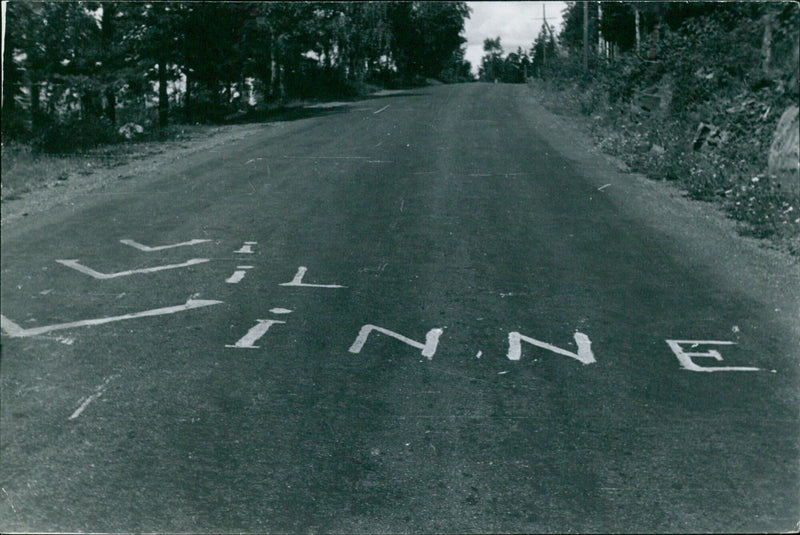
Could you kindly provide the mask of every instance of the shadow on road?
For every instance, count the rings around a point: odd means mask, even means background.
[[[350,105],[346,104],[322,107],[311,107],[299,105],[293,106],[286,106],[278,108],[266,110],[254,110],[226,117],[222,124],[242,124],[268,122],[278,122],[291,121],[315,117],[320,117],[349,111]]]
[[[353,104],[365,101],[398,97],[417,97],[426,96],[425,92],[399,90],[356,97],[344,98],[340,100],[307,104],[287,105],[275,108],[260,110],[250,110],[237,113],[226,117],[218,124],[246,124],[266,122],[284,122],[316,117],[322,117],[335,114],[349,112]]]

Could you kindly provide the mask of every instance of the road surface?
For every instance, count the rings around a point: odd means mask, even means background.
[[[2,240],[2,393],[0,479],[0,531],[370,533],[792,531],[800,518],[800,286],[797,265],[738,236],[710,206],[687,202],[664,185],[615,171],[568,123],[541,109],[525,86],[474,84],[432,87],[315,110],[313,116],[251,129],[245,139],[220,145],[5,225]]]

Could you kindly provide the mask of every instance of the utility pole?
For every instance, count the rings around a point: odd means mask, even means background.
[[[640,27],[640,13],[638,7],[634,4],[635,22],[635,44],[636,54],[639,55],[640,53],[640,44],[641,40]]]

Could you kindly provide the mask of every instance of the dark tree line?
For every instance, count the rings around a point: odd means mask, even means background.
[[[798,39],[799,10],[796,2],[607,2],[590,1],[586,2],[568,2],[563,14],[564,23],[557,40],[552,28],[544,23],[529,52],[519,50],[504,56],[499,37],[485,40],[479,75],[482,80],[521,83],[528,77],[545,77],[549,71],[551,76],[564,77],[574,76],[584,56],[588,67],[598,73],[613,63],[626,63],[624,82],[629,85],[639,73],[634,67],[654,78],[669,71],[696,70],[700,63],[713,63],[722,73],[717,79],[750,77],[753,83],[770,83],[781,76],[790,91],[797,91]],[[584,22],[587,30],[584,43]]]
[[[532,75],[533,64],[530,55],[519,47],[516,52],[512,52],[503,57],[503,49],[500,36],[493,39],[489,38],[484,40],[483,49],[485,54],[482,59],[478,74],[480,79],[484,81],[511,83],[524,83],[528,76]]]
[[[3,135],[35,137],[50,128],[73,121],[107,125],[150,121],[163,126],[178,116],[186,120],[218,119],[256,103],[281,102],[288,99],[342,97],[358,94],[365,84],[399,85],[439,76],[455,82],[470,72],[464,58],[462,30],[470,12],[465,2],[49,2],[17,1],[8,3],[3,74]]]
[[[559,37],[561,46],[571,55],[578,56],[583,52],[584,5],[586,5],[589,57],[594,63],[628,53],[654,61],[669,54],[669,48],[673,43],[669,36],[682,35],[699,43],[709,41],[725,42],[731,52],[741,55],[740,63],[744,65],[751,60],[744,51],[750,47],[767,56],[758,67],[764,69],[775,67],[791,72],[796,65],[797,34],[800,10],[796,2],[787,1],[741,2],[591,2],[568,2],[563,14],[564,25]],[[781,64],[769,64],[771,59],[776,59],[770,50],[778,50]],[[712,48],[703,52],[717,52]]]

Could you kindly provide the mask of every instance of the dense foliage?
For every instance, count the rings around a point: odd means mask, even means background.
[[[17,1],[7,3],[2,136],[29,138],[52,150],[69,150],[89,140],[67,135],[79,126],[90,138],[105,142],[120,124],[166,125],[170,120],[216,120],[259,105],[301,98],[351,97],[363,90],[364,84],[412,84],[430,76],[452,81],[468,79],[470,67],[464,59],[462,30],[470,9],[462,2],[59,2]]]
[[[568,2],[556,60],[534,74],[545,79],[549,88],[558,90],[560,106],[573,98],[575,109],[593,118],[594,131],[602,147],[620,157],[628,167],[656,178],[678,181],[694,198],[720,201],[736,219],[746,222],[747,233],[790,241],[789,249],[800,255],[800,198],[768,173],[767,161],[772,137],[782,111],[800,101],[798,88],[800,8],[796,2]],[[584,19],[589,39],[584,42]]]

